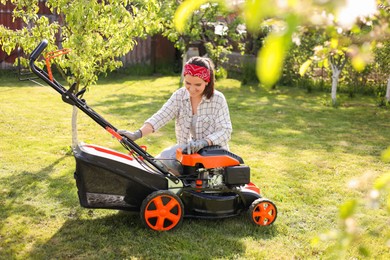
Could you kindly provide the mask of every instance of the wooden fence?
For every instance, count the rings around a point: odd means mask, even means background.
[[[0,24],[10,29],[16,30],[22,28],[23,24],[21,20],[22,19],[17,19],[13,20],[12,14],[14,7],[10,2],[6,2],[6,5],[0,4]],[[14,62],[17,56],[17,53],[15,49],[10,55],[9,55],[0,49],[0,69],[3,69],[10,68]]]

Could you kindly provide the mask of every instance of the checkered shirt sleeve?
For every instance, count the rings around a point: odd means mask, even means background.
[[[151,124],[154,130],[155,131],[156,131],[165,125],[170,121],[176,117],[177,117],[179,109],[179,105],[178,103],[180,96],[179,98],[178,93],[177,91],[172,94],[172,95],[168,101],[162,106],[162,108],[151,117],[144,122],[147,123]]]
[[[215,145],[220,145],[226,148],[231,137],[232,130],[232,126],[227,102],[223,94],[219,91],[215,91],[213,97],[208,100],[203,100],[203,101],[198,108],[198,120],[196,126],[196,139],[208,139]]]

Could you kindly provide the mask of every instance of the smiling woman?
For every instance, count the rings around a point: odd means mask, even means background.
[[[197,108],[202,99],[203,93],[206,87],[206,82],[200,78],[196,76],[186,75],[184,80],[185,86],[190,96],[192,108],[192,113],[195,114],[197,113]]]
[[[214,67],[213,63],[210,59],[202,57],[193,57],[186,63],[183,74],[184,78],[185,86],[175,91],[170,98],[157,113],[145,121],[144,125],[138,130],[132,133],[123,129],[118,132],[134,141],[156,131],[165,125],[171,120],[175,119],[176,145],[170,147],[165,150],[157,157],[163,160],[166,165],[175,172],[177,172],[177,167],[175,163],[176,151],[179,148],[188,153],[195,153],[206,146],[215,145],[228,149],[228,142],[231,138],[232,126],[228,106],[225,98],[223,94],[214,88]]]

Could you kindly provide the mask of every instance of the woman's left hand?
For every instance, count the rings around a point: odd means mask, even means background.
[[[187,153],[188,154],[192,154],[196,153],[203,148],[210,145],[209,144],[208,141],[204,139],[200,140],[194,140],[190,141],[184,149]]]

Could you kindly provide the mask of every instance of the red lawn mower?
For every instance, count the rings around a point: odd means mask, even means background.
[[[189,217],[215,219],[235,216],[247,211],[250,221],[259,226],[267,226],[272,224],[277,216],[277,208],[273,202],[261,196],[259,187],[250,182],[250,168],[245,165],[242,158],[218,146],[205,147],[195,154],[186,154],[179,149],[177,153],[177,162],[182,166],[181,175],[175,175],[166,168],[163,163],[148,153],[135,142],[117,133],[117,129],[87,105],[86,101],[80,98],[84,91],[74,93],[75,85],[67,90],[58,82],[52,76],[48,60],[58,54],[47,54],[46,59],[48,67],[47,72],[37,67],[34,63],[48,45],[47,41],[43,40],[30,55],[29,64],[33,72],[41,79],[62,95],[63,101],[78,108],[109,132],[113,136],[128,150],[127,154],[97,145],[80,143],[73,151],[76,162],[76,170],[74,174],[78,190],[78,195],[81,206],[87,208],[117,209],[140,212],[141,220],[148,228],[158,231],[172,230],[180,225],[184,217]],[[61,54],[68,52],[60,50]]]

